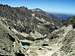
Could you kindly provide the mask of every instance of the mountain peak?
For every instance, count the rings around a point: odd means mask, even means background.
[[[32,9],[32,11],[43,11],[43,10],[39,8],[34,8],[36,9]]]

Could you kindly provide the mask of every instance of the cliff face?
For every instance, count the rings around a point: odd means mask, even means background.
[[[36,12],[36,13],[28,9],[23,7],[17,8],[10,7],[6,5],[2,6],[4,5],[0,5],[0,9],[1,7],[0,12],[0,55],[9,56],[75,56],[75,30],[72,26],[73,25],[64,26],[60,27],[61,23],[59,24],[58,25],[57,21],[50,19],[47,15],[39,13],[40,12]]]

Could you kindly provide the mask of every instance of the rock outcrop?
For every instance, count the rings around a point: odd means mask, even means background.
[[[35,14],[34,16],[33,11],[29,10],[28,9],[23,7],[19,8],[15,8],[7,6],[0,5],[1,10],[0,8],[0,10],[2,15],[1,14],[0,21],[0,56],[75,56],[75,30],[72,25],[65,26],[65,25],[61,27],[60,26],[60,25],[55,24],[55,21],[50,19],[51,18],[46,17],[46,15],[41,14],[40,15],[38,11],[36,16]],[[6,12],[7,11],[9,10],[9,12]],[[3,11],[5,11],[5,14],[4,13]],[[35,11],[34,13],[36,14]],[[13,10],[13,14],[12,12]]]

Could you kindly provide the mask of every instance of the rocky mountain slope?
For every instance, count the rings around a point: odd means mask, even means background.
[[[64,26],[66,25],[62,26],[61,27],[61,23],[56,22],[58,21],[53,20],[47,16],[41,13],[37,12],[33,12],[33,11],[28,9],[24,7],[18,7],[14,8],[7,5],[0,5],[0,56],[3,56],[1,55],[6,56],[75,56],[75,30],[72,25],[68,24],[70,25]]]

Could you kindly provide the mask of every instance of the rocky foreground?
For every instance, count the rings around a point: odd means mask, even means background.
[[[36,30],[32,32],[32,31],[28,33],[24,32],[21,32],[17,30],[14,28],[10,28],[10,26],[5,24],[7,23],[5,22],[9,23],[6,21],[6,18],[0,17],[0,56],[2,55],[5,56],[75,56],[75,29],[73,29],[72,25],[65,26],[59,27],[61,28],[56,29],[50,33],[41,34],[40,32]]]

